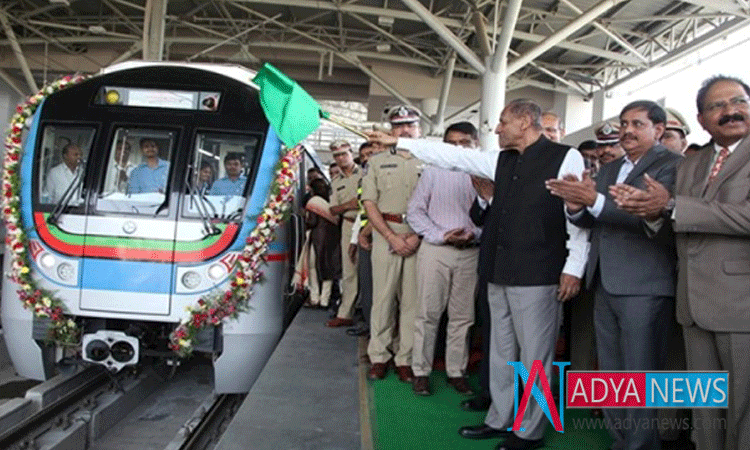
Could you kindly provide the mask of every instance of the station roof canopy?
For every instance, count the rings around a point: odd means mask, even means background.
[[[96,72],[101,67],[132,58],[139,58],[156,30],[163,38],[164,61],[233,62],[257,69],[264,62],[270,62],[294,77],[317,98],[366,101],[370,79],[379,82],[370,68],[373,64],[412,67],[436,77],[445,71],[452,54],[456,52],[455,77],[478,78],[501,33],[507,0],[25,0],[6,0],[0,7],[0,77],[20,92],[31,93],[33,80],[39,85],[51,76],[79,71]],[[588,96],[600,90],[611,88],[637,74],[660,65],[750,23],[749,0],[604,0],[523,0],[512,36],[509,55],[509,86],[527,86]],[[163,31],[148,19],[164,14]]]

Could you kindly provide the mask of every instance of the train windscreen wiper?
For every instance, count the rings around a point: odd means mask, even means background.
[[[46,221],[50,224],[57,225],[59,218],[66,209],[78,190],[82,184],[84,177],[86,161],[82,160],[78,165],[76,169],[76,173],[74,178],[66,190],[56,204],[52,212]]]
[[[210,236],[220,234],[221,232],[210,220],[210,214],[208,211],[209,206],[213,209],[213,205],[210,204],[198,190],[195,184],[190,182],[189,177],[191,170],[187,170],[186,183],[189,187],[190,199],[191,202],[195,202],[196,209],[203,223],[204,231]]]

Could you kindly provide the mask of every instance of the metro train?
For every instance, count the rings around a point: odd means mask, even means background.
[[[258,88],[251,81],[255,73],[241,66],[144,62],[127,62],[105,69],[99,74],[48,96],[32,116],[20,166],[21,219],[27,236],[31,272],[39,284],[64,302],[65,313],[81,328],[81,343],[72,349],[48,341],[48,325],[22,306],[15,283],[4,276],[2,292],[2,325],[8,350],[18,375],[43,381],[56,373],[62,363],[82,360],[107,366],[111,370],[157,361],[177,361],[168,346],[169,335],[186,314],[186,308],[213,290],[225,291],[233,278],[235,263],[266,202],[283,146],[260,107]],[[290,219],[281,224],[267,254],[263,282],[254,286],[249,310],[203,333],[195,350],[212,357],[216,393],[246,393],[263,368],[296,308],[288,287],[304,233],[298,205],[294,205]],[[79,164],[69,167],[71,145],[80,150]],[[62,169],[68,169],[67,186],[58,186]],[[308,153],[300,168],[302,176],[312,160]],[[4,258],[7,274],[11,258]]]

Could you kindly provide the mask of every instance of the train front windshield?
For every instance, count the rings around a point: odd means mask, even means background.
[[[197,131],[184,176],[174,182],[170,179],[176,171],[172,170],[178,134],[175,130],[133,127],[120,127],[116,129],[106,154],[89,154],[96,129],[92,127],[50,125],[45,128],[42,148],[38,162],[39,174],[36,189],[41,210],[50,210],[64,200],[66,212],[83,213],[83,197],[89,186],[86,176],[86,166],[93,165],[91,172],[100,172],[98,187],[94,189],[94,213],[103,214],[143,215],[167,217],[178,202],[169,196],[169,187],[176,184],[176,191],[183,194],[181,217],[217,221],[239,221],[242,216],[249,175],[259,151],[261,140],[259,135],[207,132]],[[96,177],[91,175],[92,184],[96,185]],[[64,199],[64,194],[70,190],[69,198]]]

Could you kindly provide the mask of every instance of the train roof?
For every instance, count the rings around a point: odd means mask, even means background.
[[[211,72],[231,78],[248,85],[256,89],[260,89],[252,80],[255,76],[257,72],[242,66],[233,64],[192,63],[176,62],[148,61],[127,61],[104,68],[98,73],[101,75],[138,68],[153,67],[166,67],[189,68],[202,70]]]

